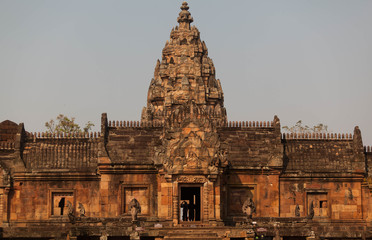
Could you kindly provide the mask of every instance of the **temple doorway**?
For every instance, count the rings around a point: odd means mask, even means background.
[[[200,215],[201,209],[201,200],[200,202],[201,196],[200,197],[201,190],[200,192],[201,187],[199,186],[181,186],[180,191],[180,221],[183,222],[189,222],[200,221],[201,217]]]

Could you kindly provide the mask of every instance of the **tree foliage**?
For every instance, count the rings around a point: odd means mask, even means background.
[[[60,114],[55,118],[57,119],[52,119],[48,122],[45,123],[45,127],[47,128],[47,132],[54,133],[60,132],[67,133],[75,133],[88,132],[94,125],[92,122],[88,121],[83,128],[83,129],[76,123],[75,122],[75,118],[73,117],[70,118],[62,114]]]
[[[328,131],[328,126],[321,123],[312,127],[307,126],[309,125],[304,125],[302,122],[302,120],[299,120],[295,125],[290,127],[286,126],[283,126],[282,128],[285,132],[294,133],[327,133]]]

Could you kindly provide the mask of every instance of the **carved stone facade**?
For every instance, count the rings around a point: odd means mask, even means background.
[[[107,114],[102,114],[100,133],[82,134],[39,134],[26,132],[23,125],[6,120],[0,124],[0,237],[7,239],[17,238],[42,239],[252,239],[256,236],[265,235],[269,239],[372,239],[372,151],[370,147],[363,148],[361,132],[357,126],[353,134],[282,134],[279,119],[276,115],[272,121],[258,122],[228,122],[221,83],[216,77],[214,65],[196,27],[189,25],[193,22],[188,5],[184,2],[177,20],[179,25],[172,29],[170,38],[163,49],[161,61],[157,62],[140,122],[108,120]]]

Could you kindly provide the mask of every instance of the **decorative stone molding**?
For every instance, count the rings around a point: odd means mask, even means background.
[[[192,176],[178,176],[176,179],[177,182],[182,183],[204,183],[208,181],[206,177],[202,176],[194,176],[190,175]]]

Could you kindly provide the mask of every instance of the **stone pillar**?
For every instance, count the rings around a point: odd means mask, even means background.
[[[214,192],[215,210],[215,217],[217,221],[221,220],[221,185],[220,183],[221,181],[220,177],[218,177],[214,185]]]
[[[173,190],[172,193],[172,202],[173,208],[172,206],[173,218],[173,225],[177,225],[179,221],[179,196],[178,181],[177,183],[176,181],[172,183]]]
[[[0,190],[0,220],[1,218],[0,224],[0,228],[1,228],[3,224],[4,208],[3,193],[1,188]]]
[[[210,199],[209,192],[209,186],[208,181],[203,184],[203,193],[202,195],[203,199],[201,199],[203,212],[201,212],[202,217],[202,221],[204,222],[209,220],[209,197]]]
[[[2,197],[0,198],[2,206],[2,223],[9,223],[10,215],[9,196],[8,198],[10,188],[6,188],[4,189],[3,190],[3,194],[1,195]]]

